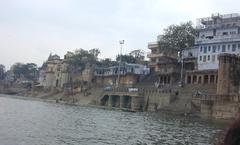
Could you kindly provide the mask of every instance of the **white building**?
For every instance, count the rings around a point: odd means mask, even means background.
[[[123,75],[129,74],[142,75],[148,75],[150,73],[150,69],[145,66],[146,65],[137,64],[125,63],[127,64],[123,64],[120,68],[120,74]],[[119,66],[111,66],[113,67],[103,68],[96,68],[95,71],[95,76],[109,76],[116,75],[114,76],[118,75],[118,70]]]
[[[199,35],[195,42],[195,43],[198,48],[198,70],[218,69],[218,55],[224,53],[239,54],[240,52],[240,15],[238,14],[229,14],[225,15],[215,14],[210,17],[206,18],[203,18],[199,19],[199,23],[200,29]]]

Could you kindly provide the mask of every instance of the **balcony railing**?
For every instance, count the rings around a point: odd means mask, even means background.
[[[155,62],[150,62],[149,61],[148,66],[154,66],[158,64]]]
[[[158,46],[158,42],[156,41],[154,42],[150,42],[148,43],[148,47],[149,49],[153,48],[157,48]]]
[[[151,53],[148,53],[147,56],[149,58],[160,57],[164,56],[163,53],[159,53],[155,54]]]
[[[200,38],[196,39],[196,44],[200,44],[211,43],[218,43],[223,42],[236,41],[240,41],[240,34],[235,34],[237,35],[228,35],[214,36],[213,39]]]

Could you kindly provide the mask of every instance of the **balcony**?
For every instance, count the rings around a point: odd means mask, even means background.
[[[150,49],[154,48],[158,48],[158,42],[156,41],[154,42],[149,42],[148,45],[149,50]]]
[[[214,36],[213,39],[199,38],[196,39],[195,43],[198,44],[205,44],[216,43],[229,42],[240,41],[240,34],[235,34],[237,35],[226,35]]]
[[[155,54],[151,53],[148,53],[147,56],[149,58],[155,58],[164,56],[164,54],[162,53],[155,53],[157,54],[153,53]]]
[[[155,62],[150,62],[149,61],[148,66],[156,66],[158,64]]]

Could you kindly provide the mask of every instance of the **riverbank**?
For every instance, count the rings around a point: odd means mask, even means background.
[[[71,105],[75,106],[88,107],[102,109],[121,111],[126,111],[119,108],[112,107],[110,108],[106,106],[101,106],[91,103],[87,103],[85,102],[89,102],[89,100],[87,101],[85,100],[84,102],[85,97],[81,96],[78,101],[80,101],[74,103],[70,101],[71,99],[67,100],[69,101],[63,100],[56,101],[58,100],[55,100],[61,98],[62,93],[59,93],[47,98],[45,92],[44,95],[42,94],[37,96],[24,96],[16,95],[0,94],[0,97],[2,97],[14,99],[28,100],[33,101],[38,101],[50,103],[56,104]],[[158,114],[163,114],[161,115],[167,114],[172,116],[181,117],[192,118],[194,119],[201,118],[201,120],[212,123],[216,124],[220,124],[220,125],[225,127],[233,121],[229,119],[220,119],[206,118],[202,118],[198,116],[186,115],[183,113],[176,112],[167,110],[160,110],[154,113]],[[41,95],[45,96],[43,97],[41,97]],[[148,113],[152,113],[154,112],[148,112]],[[127,112],[129,112],[128,110]]]
[[[114,94],[115,96],[114,100],[107,98],[111,101],[115,101],[114,105],[118,104],[119,106],[108,105],[109,102],[106,102],[100,105],[101,101],[101,98],[104,102],[104,97],[109,94],[104,94],[102,88],[94,88],[90,89],[86,92],[79,92],[71,94],[65,94],[62,90],[54,88],[55,89],[35,89],[29,90],[17,89],[10,88],[11,90],[11,95],[15,90],[15,96],[11,98],[18,98],[20,99],[41,101],[55,103],[72,105],[87,106],[91,107],[109,109],[115,110],[132,111],[136,111],[124,107],[120,107],[120,103],[121,99]],[[144,108],[142,111],[152,112],[157,112],[162,113],[160,112],[171,114],[175,116],[186,116],[196,118],[201,118],[209,120],[224,122],[227,124],[234,119],[226,119],[220,118],[216,119],[200,115],[202,114],[198,111],[191,111],[190,103],[186,107],[185,103],[188,102],[187,100],[191,99],[191,95],[186,95],[187,93],[183,93],[180,90],[180,94],[176,102],[175,100],[171,101],[171,95],[161,94],[147,94],[148,97],[145,97],[144,104]],[[152,99],[148,102],[149,97]],[[18,95],[20,97],[14,97]],[[146,111],[145,108],[149,108]],[[185,108],[183,109],[177,109],[179,108]],[[151,104],[151,107],[148,105]],[[21,92],[17,91],[21,90]],[[187,111],[184,109],[188,109]]]
[[[19,100],[27,98],[12,96],[3,97],[5,96],[0,94],[0,117],[1,115],[0,124],[1,129],[0,132],[0,144],[9,145],[16,144],[20,145],[45,144],[57,145],[62,144],[73,144],[71,145],[88,144],[98,145],[101,144],[198,144],[211,145],[214,140],[215,135],[222,131],[222,127],[217,124],[201,120],[201,119],[178,116],[174,116],[169,114],[161,114],[153,112],[141,112],[135,113],[109,110],[105,109],[100,109],[92,107],[83,107],[79,106],[45,103],[45,102],[26,100]]]
[[[77,102],[73,103],[71,101],[55,100],[56,96],[46,98],[42,98],[38,96],[39,97],[27,96],[14,95],[6,94],[0,94],[0,97],[6,98],[17,99],[23,100],[38,101],[50,103],[57,104],[69,105],[85,107],[89,107],[103,109],[123,111],[125,111],[118,108],[112,107],[111,109],[106,106],[102,106],[96,105],[89,103],[91,104],[85,103],[81,103]],[[87,102],[85,101],[80,101],[83,102]]]

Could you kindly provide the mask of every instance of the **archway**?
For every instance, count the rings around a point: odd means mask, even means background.
[[[131,107],[132,97],[130,96],[121,96],[123,97],[122,100],[122,107],[125,108],[131,109]]]
[[[108,104],[109,97],[110,96],[106,95],[101,99],[100,105],[103,106],[107,106]]]
[[[120,96],[116,95],[111,96],[112,98],[112,107],[120,107]]]

